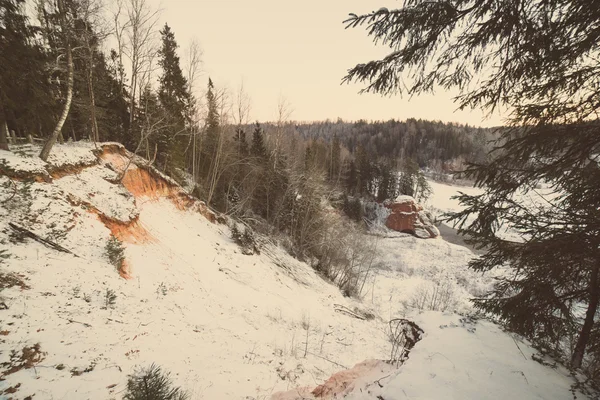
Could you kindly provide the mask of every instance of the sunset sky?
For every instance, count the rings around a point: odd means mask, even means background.
[[[399,7],[400,1],[382,0],[306,0],[300,1],[278,0],[208,0],[202,1],[152,0],[162,8],[161,25],[168,21],[175,33],[182,55],[191,38],[195,37],[200,43],[203,50],[204,69],[198,93],[203,91],[209,75],[217,85],[235,91],[242,81],[252,100],[251,118],[263,121],[276,119],[278,99],[283,96],[290,104],[293,110],[291,118],[295,120],[318,120],[342,118],[346,120],[365,119],[369,120],[419,118],[466,123],[483,126],[499,125],[503,119],[498,114],[486,119],[480,111],[455,112],[456,106],[452,101],[453,94],[439,90],[433,95],[420,96],[415,98],[387,97],[371,94],[358,95],[361,85],[340,85],[347,69],[358,63],[382,57],[388,49],[380,46],[376,48],[362,29],[345,30],[343,21],[352,12],[358,14],[376,10],[383,6],[390,8]]]

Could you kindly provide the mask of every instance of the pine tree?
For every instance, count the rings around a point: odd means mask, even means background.
[[[201,145],[201,149],[200,166],[199,170],[201,179],[207,179],[211,171],[213,163],[216,158],[220,133],[220,118],[218,110],[217,98],[214,92],[214,86],[212,81],[209,77],[208,88],[206,97],[207,103],[207,114],[205,122],[206,129],[203,142]]]
[[[336,182],[339,178],[340,171],[341,165],[341,143],[339,138],[335,132],[330,145],[330,149],[327,160],[328,168],[327,167],[328,178],[330,182]]]
[[[393,171],[388,163],[384,162],[379,165],[379,177],[377,187],[377,201],[382,202],[388,199],[392,199],[396,197],[397,191],[397,180]]]
[[[345,164],[344,173],[346,192],[350,194],[355,194],[358,186],[358,174],[354,160],[348,160]]]
[[[234,135],[234,140],[237,144],[237,154],[239,159],[242,160],[247,157],[249,153],[248,144],[246,138],[246,131],[242,128],[237,128]]]
[[[373,188],[372,171],[373,173],[370,158],[363,146],[359,146],[356,152],[356,156],[355,157],[356,161],[357,173],[357,195],[369,195],[373,193],[372,188]]]
[[[190,126],[188,107],[191,107],[191,97],[186,80],[180,66],[180,61],[177,51],[178,46],[173,31],[166,23],[164,27],[160,32],[162,40],[162,46],[159,52],[159,64],[162,69],[162,74],[159,80],[160,85],[158,95],[167,118],[167,127],[156,137],[159,164],[169,165],[173,168],[182,168],[186,162],[184,152],[188,137],[186,129]]]
[[[254,157],[259,160],[258,162],[262,163],[266,163],[267,157],[267,152],[266,147],[264,143],[263,131],[258,122],[256,122],[254,131],[253,132],[251,145],[250,150],[250,154]]]
[[[350,70],[344,81],[367,82],[365,90],[385,94],[401,92],[406,88],[412,95],[427,92],[436,86],[459,89],[459,108],[480,107],[487,111],[503,108],[514,110],[491,161],[470,165],[464,174],[486,190],[482,195],[473,196],[463,195],[459,198],[466,210],[452,215],[452,220],[460,222],[460,233],[467,235],[477,247],[487,252],[469,265],[477,271],[488,271],[500,266],[512,268],[488,295],[476,300],[475,304],[534,341],[560,351],[566,347],[573,367],[582,368],[586,350],[599,348],[589,345],[600,329],[598,314],[600,307],[600,216],[598,206],[600,202],[598,152],[600,141],[598,60],[600,9],[583,0],[555,2],[492,0],[473,2],[451,0],[443,2],[409,1],[399,10],[382,9],[367,15],[351,15],[346,22],[350,28],[368,24],[369,34],[392,49],[392,53],[382,60],[359,64]],[[498,234],[501,226],[521,234],[522,241],[515,243]],[[539,200],[534,207],[523,203],[524,195]],[[538,192],[539,185],[550,185],[551,194]],[[585,307],[584,317],[577,311]],[[479,84],[469,85],[474,78]]]
[[[17,135],[23,136],[27,133],[39,132],[40,127],[51,126],[54,121],[55,106],[46,70],[48,59],[47,55],[36,39],[40,29],[31,25],[23,9],[24,0],[0,0],[0,57],[0,148],[8,149],[7,137],[10,129],[15,131]]]
[[[268,219],[272,203],[271,197],[272,191],[272,179],[274,175],[271,174],[271,166],[268,157],[268,153],[264,141],[263,132],[260,124],[256,122],[252,137],[250,149],[250,154],[252,158],[254,178],[256,185],[253,192],[253,197],[252,206],[253,210],[263,217]]]

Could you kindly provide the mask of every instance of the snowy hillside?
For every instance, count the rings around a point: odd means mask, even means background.
[[[230,238],[229,228],[209,209],[138,158],[128,168],[128,154],[117,144],[106,144],[97,149],[89,143],[56,146],[48,165],[33,157],[37,149],[25,147],[16,153],[0,151],[0,253],[0,264],[0,399],[122,399],[126,389],[127,377],[137,369],[155,363],[170,372],[174,382],[189,393],[191,399],[285,399],[345,397],[349,399],[568,399],[573,380],[562,367],[551,368],[533,360],[535,352],[527,343],[490,322],[473,317],[468,299],[489,287],[490,279],[465,269],[473,254],[469,249],[440,239],[422,240],[403,233],[374,238],[379,254],[361,300],[347,298],[306,264],[294,259],[266,238],[260,238],[261,254],[245,255]],[[410,319],[424,332],[400,368],[376,360],[390,360],[390,319]],[[125,266],[118,271],[104,254],[111,233],[125,244]],[[73,252],[67,254],[16,233],[9,223],[22,227]],[[434,186],[433,207],[449,210],[447,193],[454,189]]]

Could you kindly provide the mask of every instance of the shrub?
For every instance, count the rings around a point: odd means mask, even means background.
[[[124,248],[121,241],[113,235],[111,235],[105,247],[105,254],[109,260],[110,263],[117,268],[118,272],[122,268],[125,257],[124,252]]]
[[[117,294],[111,289],[107,289],[105,293],[105,308],[107,309],[114,306],[116,303]]]
[[[456,306],[456,299],[453,287],[451,283],[447,281],[440,280],[433,284],[427,283],[421,284],[414,293],[411,299],[411,306],[420,311],[426,310],[435,311],[445,311]]]
[[[231,228],[231,236],[234,241],[242,250],[243,254],[251,255],[255,253],[259,253],[258,248],[254,235],[249,227],[245,227],[244,231],[242,233],[238,228],[236,223],[234,222]]]
[[[188,394],[178,387],[174,387],[171,380],[169,372],[163,372],[159,366],[153,363],[150,367],[140,369],[128,377],[126,392],[123,400],[185,400],[189,398]]]

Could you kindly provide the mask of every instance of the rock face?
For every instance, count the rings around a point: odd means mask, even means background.
[[[406,196],[402,195],[397,197],[394,201],[390,201],[384,204],[391,212],[386,221],[386,226],[391,229],[396,231],[410,233],[420,238],[435,238],[440,236],[439,230],[434,226],[430,214],[410,196]]]

